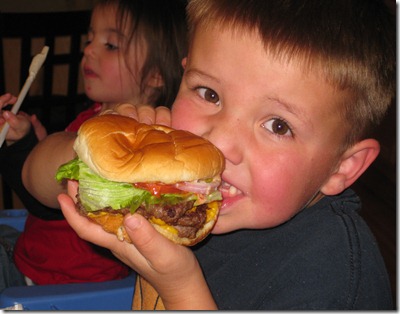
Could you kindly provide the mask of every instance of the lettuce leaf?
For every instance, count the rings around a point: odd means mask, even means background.
[[[61,166],[56,173],[56,180],[60,182],[65,179],[79,180],[79,194],[80,200],[86,211],[95,211],[103,208],[110,207],[116,210],[129,207],[132,214],[141,205],[147,206],[157,204],[169,204],[173,205],[180,202],[194,200],[196,206],[200,204],[221,198],[220,193],[214,193],[209,196],[199,198],[197,194],[192,193],[174,194],[164,194],[160,196],[154,196],[149,191],[137,188],[133,184],[121,182],[110,181],[101,177],[96,174],[84,163],[78,157]]]
[[[133,212],[137,209],[150,194],[148,191],[135,188],[132,184],[112,181],[107,180],[97,175],[84,163],[78,158],[76,158],[60,167],[56,174],[56,180],[61,181],[65,179],[79,180],[79,194],[80,200],[86,211],[95,211],[103,208],[110,207],[116,210],[128,207]]]
[[[58,169],[55,177],[58,182],[60,182],[64,179],[79,180],[79,166],[81,162],[77,156],[76,158],[60,166]]]

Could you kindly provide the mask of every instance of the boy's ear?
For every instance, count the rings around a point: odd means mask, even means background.
[[[378,141],[371,139],[367,139],[357,143],[345,151],[343,154],[336,171],[331,175],[325,184],[321,187],[321,192],[326,195],[335,195],[340,193],[355,182],[373,162],[379,154],[380,148]]]
[[[182,62],[181,62],[183,69],[185,69],[187,61],[187,57],[183,58]]]

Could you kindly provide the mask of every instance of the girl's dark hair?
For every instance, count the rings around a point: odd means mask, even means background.
[[[101,0],[95,5],[100,7],[114,6],[117,10],[116,16],[117,20],[117,27],[121,30],[129,25],[131,26],[128,40],[145,40],[147,44],[147,55],[141,73],[141,80],[140,84],[142,93],[146,87],[146,81],[153,73],[158,71],[163,81],[162,86],[155,88],[148,100],[150,104],[157,106],[161,105],[171,107],[178,91],[183,72],[181,62],[187,53],[187,29],[185,8],[186,4],[186,0]],[[127,50],[124,55],[127,56],[129,51]],[[129,59],[127,63],[129,66]]]

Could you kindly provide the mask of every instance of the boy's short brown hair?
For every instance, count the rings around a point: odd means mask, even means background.
[[[299,58],[305,64],[305,70],[320,71],[324,78],[344,95],[341,105],[344,123],[347,130],[343,148],[347,148],[356,142],[370,136],[375,126],[379,124],[394,98],[395,92],[396,59],[395,16],[382,0],[338,0],[332,1],[304,0],[191,0],[187,8],[190,39],[197,27],[222,26],[234,27],[239,33],[241,29],[259,32],[267,51],[275,57],[288,61],[292,58]]]

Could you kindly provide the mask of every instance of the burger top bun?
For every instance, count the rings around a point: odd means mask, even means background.
[[[74,144],[74,148],[79,158],[91,168],[97,174],[111,181],[126,182],[160,182],[168,184],[184,181],[211,178],[221,173],[224,166],[224,158],[222,154],[215,146],[205,139],[183,130],[175,130],[165,126],[144,124],[125,116],[110,114],[100,115],[84,122],[78,132],[78,136]]]

